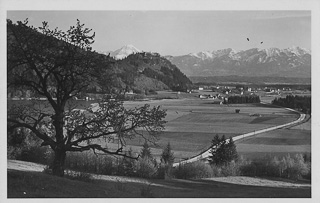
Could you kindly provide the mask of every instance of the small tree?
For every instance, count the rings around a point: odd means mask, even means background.
[[[27,21],[16,24],[7,19],[7,88],[16,88],[24,90],[30,90],[39,97],[45,97],[46,101],[34,103],[28,106],[24,105],[9,107],[7,120],[10,124],[9,131],[18,128],[27,128],[38,138],[42,141],[42,146],[49,146],[54,152],[54,159],[52,165],[53,175],[64,176],[64,162],[68,151],[80,152],[91,150],[113,155],[128,157],[123,151],[127,139],[131,139],[137,136],[141,136],[149,141],[154,141],[156,133],[163,129],[165,112],[158,107],[152,107],[146,105],[132,109],[125,109],[122,102],[117,99],[102,99],[97,108],[90,107],[83,111],[77,110],[75,106],[68,105],[73,97],[84,92],[98,81],[95,70],[98,65],[105,64],[97,53],[92,52],[91,45],[94,41],[95,34],[91,34],[91,29],[86,28],[77,19],[77,24],[65,32],[57,29],[50,30],[46,21],[39,29],[27,25]],[[113,139],[119,140],[119,148],[114,151],[97,143],[107,142]],[[149,132],[149,137],[140,132]]]
[[[172,165],[174,161],[174,153],[172,152],[170,143],[169,141],[167,145],[163,150],[161,156],[161,163],[160,168],[158,172],[160,174],[158,174],[160,178],[164,178],[171,177],[172,169]]]
[[[143,145],[142,149],[140,153],[140,157],[142,158],[146,158],[153,159],[149,145],[147,141],[145,141]]]
[[[233,140],[231,136],[228,140],[226,140],[224,135],[220,138],[217,134],[212,141],[211,154],[210,158],[209,156],[209,161],[211,164],[222,165],[230,163],[232,161],[237,161],[238,157],[238,155],[236,149],[236,145],[235,145]]]
[[[167,165],[172,165],[174,161],[174,153],[172,152],[170,143],[169,141],[167,145],[163,150],[163,151],[161,155],[161,162]]]

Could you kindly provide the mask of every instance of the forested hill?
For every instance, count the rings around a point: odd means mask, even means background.
[[[84,93],[98,93],[121,92],[133,90],[135,92],[143,92],[146,90],[159,90],[170,89],[179,91],[186,90],[192,83],[176,66],[166,59],[155,53],[137,53],[129,56],[121,60],[116,60],[109,56],[90,51],[90,61],[92,72],[91,76],[96,78],[85,91]],[[20,23],[21,24],[16,24],[12,27],[19,35],[20,39],[23,39],[28,46],[32,46],[36,50],[38,50],[36,54],[41,54],[41,58],[49,58],[53,60],[60,57],[64,54],[65,50],[59,49],[60,40],[53,37],[48,37]],[[15,89],[14,87],[8,86],[8,97],[32,97],[37,96],[35,92],[28,91],[28,95],[26,95],[27,89]],[[10,50],[10,47],[18,42],[21,43],[11,31],[8,29],[7,33],[8,59],[16,58]],[[39,39],[47,38],[43,41],[47,41],[49,43],[41,43],[46,45],[49,44],[54,45],[42,47],[34,43]],[[43,56],[50,53],[50,56]],[[8,67],[12,63],[8,62]],[[26,75],[22,77],[30,77]],[[33,51],[29,49],[28,52]],[[78,50],[81,52],[84,50]]]
[[[180,91],[184,91],[192,85],[192,82],[174,65],[169,61],[163,57],[162,57],[157,53],[153,53],[144,52],[132,54],[120,61],[117,61],[118,66],[122,67],[125,71],[122,78],[126,83],[132,84],[133,81],[133,87],[137,89],[143,89],[145,88],[158,90],[157,89],[167,86],[170,89]],[[144,82],[141,78],[146,78],[150,78]],[[147,81],[148,85],[146,88],[145,86]],[[132,81],[126,81],[128,79]],[[134,81],[131,80],[134,78]]]

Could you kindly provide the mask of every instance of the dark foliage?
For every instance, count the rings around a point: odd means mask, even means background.
[[[121,61],[121,64],[126,64],[130,69],[129,73],[133,71],[140,72],[146,76],[160,81],[167,85],[170,89],[177,91],[186,91],[192,84],[190,80],[174,65],[169,61],[163,57],[156,53],[150,53],[145,52],[141,53],[137,53],[130,55],[126,58]],[[132,74],[133,77],[136,74]]]
[[[161,156],[161,162],[165,164],[172,165],[174,161],[174,153],[172,151],[170,143],[168,143],[166,147],[163,150]]]
[[[252,95],[248,96],[231,96],[227,98],[229,99],[225,99],[224,102],[225,104],[229,104],[246,103],[260,103],[260,97],[256,95]]]
[[[151,158],[151,159],[153,158],[151,152],[149,145],[147,142],[144,142],[143,147],[142,145],[142,149],[140,153],[140,157],[143,158]]]
[[[210,165],[211,164],[217,165],[219,166],[227,164],[231,162],[232,161],[237,161],[238,157],[237,150],[236,152],[236,147],[231,136],[227,141],[224,135],[220,138],[217,134],[212,141],[211,154],[211,155],[209,158]]]
[[[161,156],[161,163],[158,169],[158,178],[164,179],[171,178],[172,176],[172,165],[174,161],[174,154],[172,151],[170,143],[168,142],[167,146],[163,149]]]
[[[308,114],[311,114],[311,97],[303,96],[301,96],[287,95],[286,98],[275,98],[272,102],[272,104],[290,108],[298,110]]]

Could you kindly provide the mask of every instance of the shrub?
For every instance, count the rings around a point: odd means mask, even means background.
[[[45,164],[51,163],[52,157],[53,159],[53,154],[51,150],[47,147],[31,146],[21,150],[21,153],[16,157],[18,160],[31,162]]]
[[[147,178],[152,178],[156,177],[157,173],[157,169],[153,161],[147,158],[142,158],[144,159],[139,159],[139,161],[137,163],[137,175],[138,177]]]
[[[32,162],[36,163],[47,164],[51,162],[53,157],[52,151],[46,146],[39,146],[41,145],[41,141],[29,130],[25,128],[17,128],[13,130],[8,130],[7,135],[7,157],[10,159],[15,159],[19,160]],[[8,128],[10,127],[9,125]]]
[[[248,162],[244,164],[240,165],[240,171],[241,175],[252,176],[259,176],[280,177],[292,179],[298,179],[304,176],[311,177],[310,167],[311,163],[305,162],[303,155],[299,154],[296,155],[292,158],[289,154],[281,159],[281,160],[277,157],[267,156],[261,159]]]
[[[91,152],[87,151],[89,152],[75,153],[68,153],[66,159],[65,164],[65,168],[78,171],[93,173],[107,175],[116,175],[118,170],[117,165],[117,159],[113,157],[107,156],[97,156]]]
[[[170,142],[168,142],[167,146],[163,149],[160,160],[161,160],[160,170],[158,174],[159,179],[160,178],[169,179],[172,177],[172,165],[174,161],[175,158],[171,148]]]
[[[184,164],[180,164],[177,168],[176,167],[173,171],[175,178],[182,179],[196,179],[212,177],[214,173],[213,174],[213,170],[210,165],[207,164],[202,161],[198,161],[196,162]]]
[[[42,172],[46,174],[52,174],[52,169],[49,169],[51,168],[47,165],[46,165]]]
[[[298,179],[302,177],[304,175],[308,174],[309,170],[308,169],[308,164],[305,163],[304,160],[303,156],[300,154],[296,154],[293,159],[292,157],[291,159],[290,155],[286,156],[287,167],[286,169],[287,177],[293,179]]]
[[[91,182],[93,181],[92,176],[91,174],[82,172],[78,172],[67,170],[65,170],[65,177],[72,180],[75,180],[87,182]]]
[[[240,174],[240,171],[239,166],[235,161],[231,161],[231,162],[226,164],[222,166],[221,167],[221,174],[226,177],[227,176],[236,176]]]
[[[145,94],[150,95],[157,95],[158,93],[154,90],[149,90],[145,92],[147,93]]]

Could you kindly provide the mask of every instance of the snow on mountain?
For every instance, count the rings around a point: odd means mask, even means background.
[[[111,54],[109,55],[115,58],[115,59],[120,60],[134,53],[136,53],[143,52],[132,45],[126,45],[121,48],[114,51],[105,52],[101,52],[101,53],[106,55]]]
[[[111,56],[112,56],[116,59],[122,59],[134,53],[138,53],[141,52],[141,51],[132,45],[126,45],[121,48],[113,52]]]
[[[288,53],[292,53],[296,55],[296,56],[300,56],[306,54],[311,54],[310,50],[309,50],[302,48],[294,46],[293,47],[285,49],[283,50]]]
[[[213,59],[217,57],[220,57],[224,55],[228,55],[230,58],[235,59],[239,59],[237,58],[241,57],[236,54],[239,52],[233,49],[229,48],[228,49],[224,49],[210,52],[211,51],[203,51],[196,53],[190,53],[189,56],[190,56],[196,57],[203,60]]]
[[[211,53],[208,51],[204,51],[196,53],[191,53],[188,55],[193,56],[199,58],[203,60],[212,58],[213,57],[212,53]]]
[[[262,49],[254,48],[247,50],[237,51],[230,48],[213,51],[212,52],[208,51],[203,52],[193,53],[186,55],[167,58],[184,73],[188,76],[227,75],[263,76],[274,75],[288,77],[310,77],[311,71],[311,52],[306,49],[298,47],[292,47],[284,49],[274,48]]]

